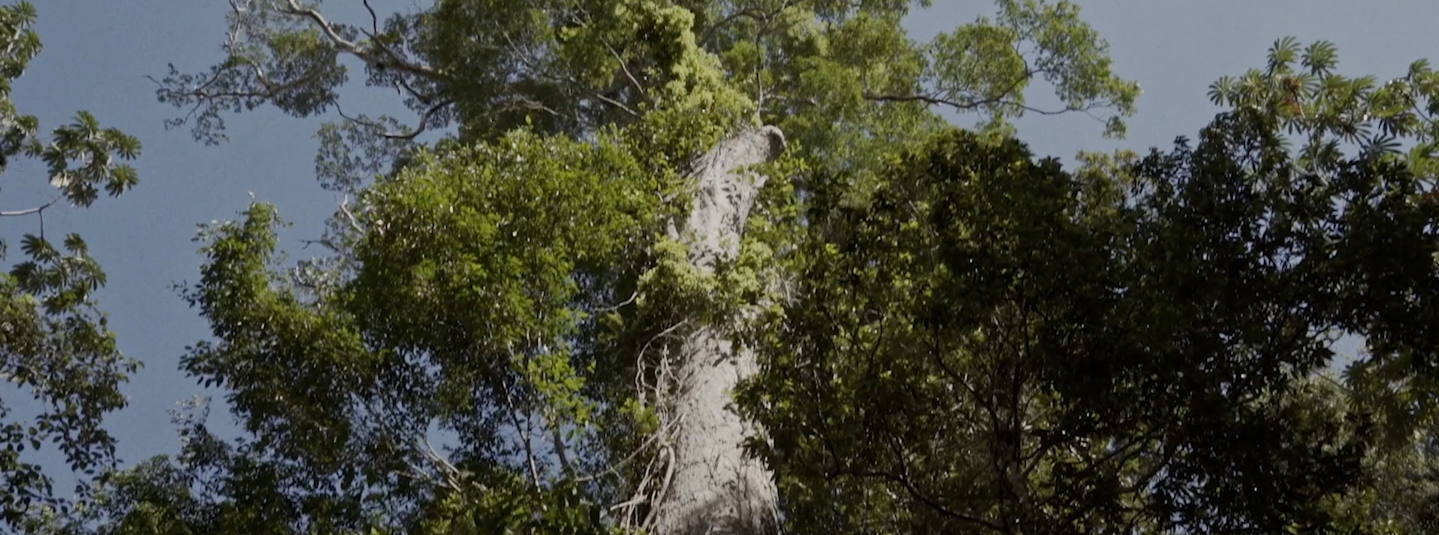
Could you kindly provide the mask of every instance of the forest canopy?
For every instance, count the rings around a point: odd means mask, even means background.
[[[7,533],[62,534],[877,533],[1072,534],[1310,533],[1423,534],[1439,530],[1439,451],[1435,433],[1439,370],[1439,196],[1435,195],[1438,77],[1422,59],[1394,80],[1339,75],[1334,44],[1277,39],[1264,66],[1212,84],[1213,121],[1164,148],[1083,154],[1068,166],[1021,143],[1014,120],[1027,115],[1091,114],[1101,135],[1122,138],[1140,87],[1113,70],[1108,45],[1069,1],[995,0],[992,14],[919,42],[903,20],[929,3],[895,0],[440,0],[342,22],[328,2],[230,0],[219,61],[154,74],[158,98],[199,144],[225,143],[228,117],[269,108],[297,118],[340,117],[318,127],[317,184],[343,198],[324,228],[308,229],[322,253],[292,262],[276,232],[287,223],[274,205],[258,201],[198,232],[202,269],[180,295],[211,329],[179,361],[188,377],[223,392],[223,403],[192,402],[174,415],[181,451],[122,465],[103,418],[125,406],[124,383],[139,364],[122,356],[92,295],[107,279],[80,236],[45,236],[40,215],[135,187],[139,141],[83,113],[47,135],[9,99],[9,86],[39,49],[35,7],[23,1],[0,8],[0,163],[31,157],[44,163],[57,200],[0,215],[38,223],[0,283],[0,377],[47,408],[33,419],[0,407],[0,504]],[[347,111],[342,90],[358,84],[393,89],[409,118]],[[21,454],[53,443],[69,466],[40,466]],[[208,427],[209,410],[226,410],[239,424],[234,437]],[[65,468],[82,475],[74,493],[56,492],[51,478]],[[1346,361],[1334,350],[1341,336],[1361,340],[1365,351]],[[956,111],[974,122],[952,125],[941,114]]]

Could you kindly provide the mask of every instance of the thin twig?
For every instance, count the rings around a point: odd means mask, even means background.
[[[418,123],[418,127],[405,133],[388,131],[383,125],[348,115],[344,113],[338,102],[334,103],[338,113],[342,118],[360,125],[380,130],[376,135],[389,139],[411,141],[427,130],[434,114],[455,102],[453,99],[447,99],[428,108],[422,115]]]
[[[378,18],[376,13],[370,4],[369,0],[362,0],[363,5],[369,13],[372,20],[372,37],[378,34]]]
[[[723,27],[740,18],[750,18],[757,21],[762,20],[758,13],[760,9],[751,7],[740,10],[728,16],[705,29],[697,41],[699,45],[704,46],[712,36],[715,31]]]

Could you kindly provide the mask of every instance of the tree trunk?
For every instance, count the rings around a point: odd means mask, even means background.
[[[744,457],[741,442],[754,432],[732,408],[732,391],[739,381],[753,374],[758,365],[750,348],[731,344],[722,326],[699,325],[679,343],[670,414],[675,430],[670,443],[670,483],[659,501],[654,532],[659,535],[764,535],[777,533],[777,494],[771,473],[760,462]],[[736,257],[745,223],[765,176],[742,171],[743,167],[774,160],[784,149],[784,137],[776,127],[766,127],[724,140],[701,159],[696,167],[698,183],[689,217],[683,230],[670,234],[688,246],[689,260],[705,274],[713,273],[717,262]]]

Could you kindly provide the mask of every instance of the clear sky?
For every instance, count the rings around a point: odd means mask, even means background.
[[[198,71],[219,60],[227,3],[222,0],[31,0],[39,10],[38,30],[46,46],[14,88],[14,99],[21,112],[39,116],[45,129],[67,121],[80,109],[92,111],[105,126],[118,127],[142,140],[145,149],[136,165],[142,180],[137,188],[119,199],[102,199],[91,208],[50,211],[45,220],[47,236],[72,231],[81,233],[109,275],[109,284],[98,296],[124,353],[146,364],[126,388],[131,407],[109,418],[108,427],[119,437],[121,458],[128,464],[156,454],[176,452],[179,442],[166,412],[180,402],[205,391],[177,369],[186,346],[209,336],[207,326],[171,287],[197,279],[200,259],[191,240],[198,224],[231,217],[253,198],[278,205],[282,215],[295,223],[281,238],[297,259],[305,256],[300,240],[317,237],[339,198],[321,189],[313,177],[314,131],[325,118],[293,119],[268,108],[228,119],[230,144],[204,147],[182,130],[166,131],[161,123],[178,111],[157,102],[149,75],[162,76],[171,62],[183,71]],[[1109,41],[1117,72],[1140,83],[1144,91],[1126,140],[1103,140],[1102,125],[1083,115],[1026,118],[1020,121],[1019,135],[1040,155],[1071,156],[1078,150],[1143,149],[1169,146],[1177,135],[1192,137],[1218,111],[1205,96],[1213,80],[1263,65],[1267,48],[1279,37],[1292,34],[1304,43],[1322,39],[1338,44],[1341,73],[1386,78],[1402,75],[1411,60],[1428,57],[1439,61],[1438,2],[1415,0],[1081,0],[1082,15]],[[908,22],[916,38],[925,39],[992,11],[984,0],[934,0],[935,7],[916,13]],[[30,162],[11,166],[0,179],[0,210],[26,207],[49,193],[42,164]],[[395,112],[394,99],[372,89],[345,96],[347,112]],[[360,0],[330,0],[324,4],[337,21],[358,21]],[[37,229],[34,218],[0,218],[0,236],[10,239]],[[371,0],[377,10],[408,10],[420,0]],[[210,421],[223,426],[231,421],[217,402]],[[0,390],[7,403],[20,403],[11,390]]]

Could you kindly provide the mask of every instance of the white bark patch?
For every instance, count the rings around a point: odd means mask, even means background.
[[[732,392],[737,383],[757,371],[755,356],[749,348],[731,345],[721,326],[701,325],[685,337],[677,354],[673,410],[675,432],[670,446],[673,453],[670,482],[659,502],[654,533],[661,535],[721,534],[726,535],[763,535],[777,533],[777,494],[771,473],[760,462],[744,457],[741,442],[754,432],[732,408]],[[743,168],[773,160],[784,150],[784,137],[777,128],[767,127],[743,133],[720,143],[696,163],[697,187],[685,228],[670,234],[688,247],[690,262],[704,274],[712,274],[718,261],[736,258],[748,215],[766,178]]]

